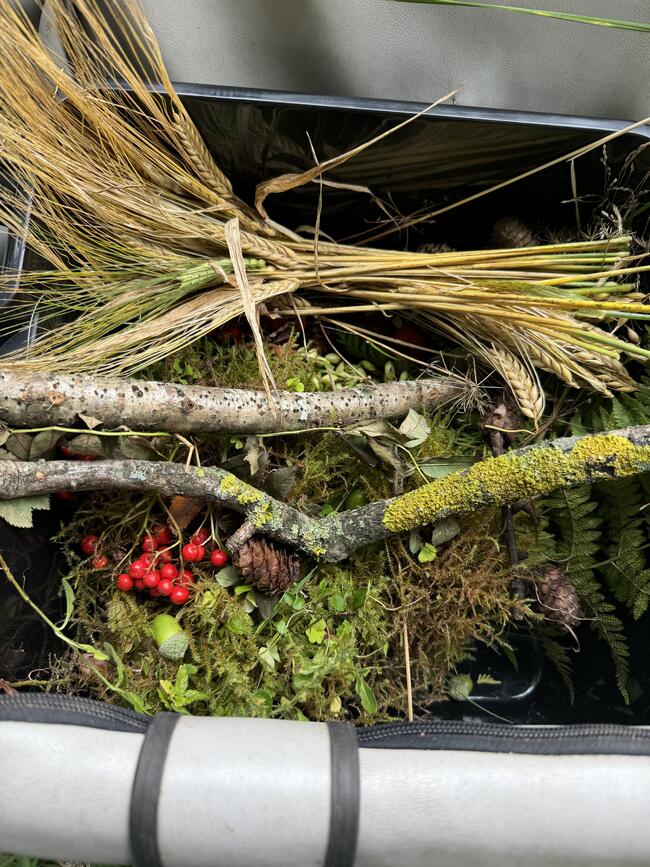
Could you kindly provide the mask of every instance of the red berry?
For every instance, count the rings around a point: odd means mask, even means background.
[[[91,454],[77,453],[72,453],[72,458],[81,461],[92,461],[96,460],[96,456]]]
[[[160,572],[157,570],[152,570],[145,573],[143,577],[143,582],[146,587],[150,588],[157,587],[160,581]]]
[[[141,555],[138,559],[139,562],[143,563],[146,569],[150,569],[154,565],[156,558],[153,553],[148,552]]]
[[[208,541],[210,537],[210,533],[206,527],[202,527],[191,537],[190,542],[198,546],[202,546]]]
[[[206,550],[204,546],[200,545],[199,547],[198,545],[198,553],[196,557],[195,558],[195,562],[199,562],[205,559],[206,554]]]
[[[64,440],[60,440],[57,444],[57,449],[64,457],[68,457],[70,454],[70,449],[68,443]]]
[[[93,569],[100,570],[104,569],[108,567],[110,562],[108,557],[104,555],[99,555],[94,557],[92,561],[92,565]]]
[[[147,571],[145,564],[138,560],[137,560],[130,564],[129,570],[129,574],[135,581],[142,580],[144,576]]]
[[[210,559],[211,562],[215,567],[220,568],[226,565],[228,561],[228,555],[225,550],[221,549],[216,549],[211,552]]]
[[[243,334],[241,329],[235,325],[230,326],[222,329],[222,334],[224,338],[229,339],[238,344],[242,339]]]
[[[149,590],[149,595],[152,597],[159,597],[161,594],[158,586],[154,586],[156,587],[150,587]]]
[[[393,337],[397,340],[417,346],[422,347],[426,347],[426,342],[422,334],[414,326],[406,324],[401,326],[395,330]]]
[[[57,491],[56,494],[57,498],[63,501],[69,502],[75,500],[75,494],[71,491]]]
[[[187,569],[183,569],[180,573],[176,579],[174,583],[178,586],[182,586],[186,587],[194,583],[195,579],[194,575],[191,571]]]
[[[83,552],[88,556],[94,554],[99,540],[98,536],[90,534],[84,537],[81,542],[81,547]]]
[[[198,545],[192,543],[188,543],[183,546],[182,551],[182,555],[183,559],[192,562],[200,560],[200,550]]]
[[[178,574],[178,570],[176,566],[171,563],[164,563],[160,568],[160,574],[162,579],[167,579],[171,581],[177,578]]]
[[[177,586],[172,589],[170,596],[170,599],[173,604],[180,605],[185,604],[188,600],[190,595],[189,591],[186,587],[182,586]]]
[[[159,545],[168,545],[172,540],[172,536],[169,527],[165,526],[155,526],[152,532],[154,537]]]
[[[157,554],[159,561],[163,563],[167,563],[172,562],[174,557],[172,549],[167,549],[158,551]]]
[[[152,552],[157,550],[159,544],[155,537],[147,535],[143,541],[141,546],[143,551],[148,552]]]
[[[118,576],[117,583],[117,588],[122,591],[127,592],[132,590],[134,586],[134,583],[131,577],[128,574],[124,573]]]
[[[173,582],[169,579],[162,578],[158,586],[159,595],[164,596],[170,595],[174,587]]]
[[[134,580],[134,586],[136,590],[140,591],[145,590],[143,581],[141,579],[138,579]]]

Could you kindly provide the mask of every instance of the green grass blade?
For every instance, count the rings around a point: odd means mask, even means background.
[[[514,6],[484,2],[478,2],[478,0],[397,0],[400,2],[423,3],[434,5],[481,8],[504,11],[509,11],[590,25],[643,32],[650,32],[650,23],[635,22],[631,21],[584,16],[570,13],[546,11]]]

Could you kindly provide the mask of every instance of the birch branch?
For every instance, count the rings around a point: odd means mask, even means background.
[[[216,502],[241,514],[260,533],[268,535],[302,552],[329,562],[339,562],[360,547],[452,515],[465,515],[487,507],[501,507],[518,501],[547,495],[560,488],[572,488],[599,480],[624,478],[650,469],[650,424],[591,436],[561,438],[493,457],[401,496],[321,519],[314,519],[256,489],[220,468],[186,468],[180,464],[139,461],[107,461],[91,463],[54,462],[0,462],[0,491],[5,500],[57,491],[122,490],[154,491],[166,496],[185,495]]]
[[[33,373],[18,373],[0,370],[0,421],[12,426],[78,426],[80,415],[101,419],[106,430],[125,426],[134,431],[165,430],[174,433],[228,432],[233,433],[273,433],[328,426],[344,427],[364,420],[405,416],[409,410],[445,404],[465,394],[467,387],[460,378],[446,377],[356,387],[339,391],[306,393],[280,392],[270,396],[263,391],[201,387],[130,379],[107,379],[84,375],[64,375]]]

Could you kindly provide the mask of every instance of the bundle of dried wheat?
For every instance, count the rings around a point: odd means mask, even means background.
[[[109,17],[97,0],[51,0],[49,4],[66,52],[65,62],[49,54],[23,12],[8,2],[0,5],[0,143],[14,185],[0,193],[0,217],[52,264],[52,270],[24,273],[12,308],[3,314],[2,334],[20,329],[38,309],[41,334],[34,347],[5,358],[7,368],[40,371],[126,374],[137,371],[244,312],[254,326],[257,305],[264,301],[294,315],[297,311],[278,296],[301,293],[300,315],[330,316],[340,312],[403,311],[429,329],[443,333],[496,367],[510,384],[526,416],[538,418],[543,408],[543,393],[537,381],[537,369],[548,370],[571,386],[585,385],[603,392],[635,388],[619,359],[621,352],[646,360],[648,351],[613,335],[602,323],[604,318],[645,319],[649,315],[632,277],[645,267],[629,254],[629,237],[513,249],[466,252],[412,253],[320,242],[306,241],[266,218],[265,197],[309,182],[342,162],[345,155],[298,176],[287,176],[259,185],[255,209],[241,200],[205,145],[169,79],[155,37],[136,1],[112,5]],[[30,200],[30,228],[23,228],[25,201]],[[4,286],[13,288],[11,275],[5,275]]]

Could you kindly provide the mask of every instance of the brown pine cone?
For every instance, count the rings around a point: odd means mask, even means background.
[[[534,234],[522,221],[515,217],[506,217],[499,220],[494,224],[492,232],[493,241],[498,248],[515,248],[537,246],[537,240]]]
[[[580,609],[579,602],[575,588],[562,568],[558,566],[550,566],[535,577],[538,597],[541,611],[547,620],[572,629],[578,624],[580,617]]]
[[[232,559],[233,564],[240,573],[244,582],[262,591],[277,593],[285,590],[288,586],[297,581],[300,575],[300,558],[288,549],[263,537],[253,537],[232,554]]]

